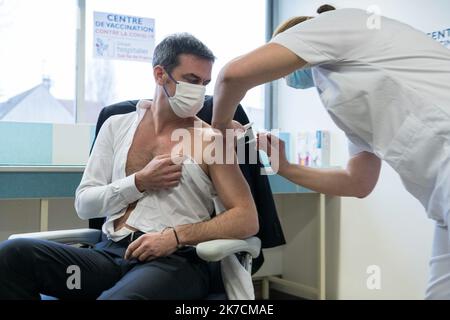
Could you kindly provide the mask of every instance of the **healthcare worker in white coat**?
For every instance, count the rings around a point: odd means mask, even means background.
[[[284,153],[284,144],[271,134],[259,135],[259,141],[266,139],[268,146],[262,149],[269,153],[275,145],[279,155],[278,173],[291,181],[321,193],[339,196],[365,197],[372,191],[378,180],[382,160],[386,161],[399,174],[406,189],[423,204],[429,217],[436,221],[436,226],[426,299],[450,299],[450,246],[448,224],[450,209],[450,50],[425,34],[401,22],[384,17],[375,17],[380,20],[372,26],[374,16],[361,9],[347,9],[331,10],[330,6],[322,6],[317,17],[300,19],[299,23],[278,34],[267,44],[231,61],[221,70],[216,83],[214,96],[213,127],[222,130],[233,127],[231,122],[236,107],[248,90],[261,84],[285,77],[288,85],[298,88],[316,87],[324,106],[334,121],[347,134],[351,156],[346,169],[327,170],[307,167],[288,163]]]

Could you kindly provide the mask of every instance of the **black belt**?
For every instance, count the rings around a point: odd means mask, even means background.
[[[120,240],[125,242],[130,243],[134,241],[146,233],[139,231],[134,231],[132,232],[124,238]]]

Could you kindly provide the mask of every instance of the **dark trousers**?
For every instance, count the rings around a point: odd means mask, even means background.
[[[40,299],[40,294],[51,296],[61,299],[99,299],[103,300],[154,299],[202,299],[212,292],[224,292],[219,263],[207,263],[196,256],[194,248],[187,248],[179,250],[170,256],[161,258],[148,262],[140,262],[136,259],[126,260],[122,258],[131,240],[126,239],[116,242],[105,240],[99,243],[93,248],[80,248],[48,241],[32,239],[17,239],[4,241],[0,246],[0,299]],[[78,275],[79,283],[75,280]]]

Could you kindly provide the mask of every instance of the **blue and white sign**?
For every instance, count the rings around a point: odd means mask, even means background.
[[[149,62],[151,61],[155,44],[155,35],[154,31],[155,24],[155,20],[150,18],[145,18],[118,14],[98,12],[94,12],[94,57],[97,58],[123,60]]]
[[[438,41],[448,48],[450,49],[450,28],[443,29],[439,30],[428,33],[429,36]]]

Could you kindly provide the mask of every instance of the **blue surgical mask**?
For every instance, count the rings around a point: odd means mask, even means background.
[[[297,89],[307,89],[315,86],[314,81],[312,75],[312,70],[309,68],[305,69],[301,69],[297,70],[290,74],[285,77],[286,83],[288,86]]]

